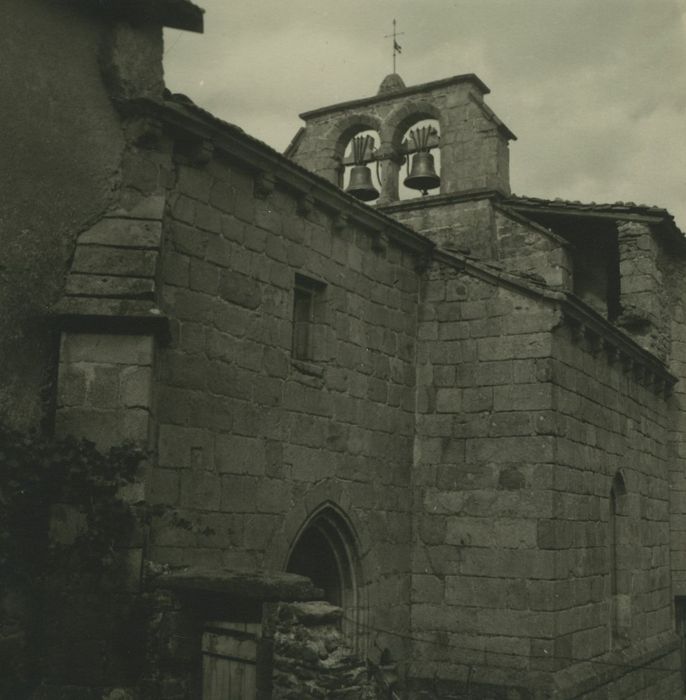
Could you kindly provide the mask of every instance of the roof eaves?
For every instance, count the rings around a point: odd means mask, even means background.
[[[576,200],[548,199],[511,195],[503,203],[516,208],[530,208],[548,211],[552,213],[564,213],[585,212],[603,214],[609,213],[618,217],[624,214],[634,214],[642,216],[663,218],[672,216],[667,210],[656,206],[626,202],[605,203],[583,202]]]
[[[641,222],[657,226],[668,236],[670,240],[683,248],[686,247],[686,237],[676,224],[674,217],[666,208],[630,202],[600,203],[592,202],[588,203],[559,199],[550,200],[546,199],[511,195],[501,203],[521,213],[531,214],[540,213],[550,214],[555,216],[588,217]]]
[[[432,241],[405,225],[354,198],[329,181],[299,165],[271,147],[246,133],[239,127],[224,121],[192,103],[169,100],[165,101],[141,98],[128,103],[128,108],[151,112],[174,127],[194,133],[198,136],[212,139],[217,147],[224,149],[251,171],[272,173],[294,189],[312,196],[327,208],[344,214],[355,219],[364,226],[373,230],[386,232],[388,236],[399,244],[419,254],[427,254],[435,247]]]

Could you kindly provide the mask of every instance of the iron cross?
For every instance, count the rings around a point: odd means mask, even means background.
[[[404,31],[399,33],[396,30],[397,26],[396,19],[393,19],[393,33],[385,36],[384,38],[393,38],[393,73],[396,73],[396,55],[402,53],[402,47],[398,44],[397,39],[398,36],[404,35]]]

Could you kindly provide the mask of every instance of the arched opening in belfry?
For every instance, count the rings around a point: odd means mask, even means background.
[[[309,520],[296,538],[289,555],[285,571],[309,577],[317,587],[323,590],[325,600],[343,609],[341,628],[352,647],[359,651],[362,603],[361,605],[361,575],[356,540],[351,529],[346,520],[334,507],[327,505],[318,510]]]
[[[406,128],[402,137],[400,147],[401,153],[404,157],[404,166],[400,169],[398,191],[400,201],[427,195],[438,194],[440,190],[441,156],[440,147],[440,128],[438,120],[433,118],[420,118]]]
[[[349,193],[363,201],[372,202],[378,198],[381,190],[381,175],[378,161],[376,155],[380,142],[379,134],[375,130],[365,129],[354,134],[346,144],[343,152],[340,185]]]

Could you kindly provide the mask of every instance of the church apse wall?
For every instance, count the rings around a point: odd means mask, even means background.
[[[423,693],[494,692],[493,684],[526,697],[589,697],[609,682],[648,699],[658,686],[663,697],[673,697],[681,685],[670,592],[669,474],[672,463],[670,393],[673,380],[660,363],[598,321],[588,310],[538,286],[511,288],[503,278],[495,285],[494,270],[478,270],[467,263],[466,268],[433,266],[424,285],[418,333],[412,592],[413,660],[410,686],[419,698]],[[597,659],[600,670],[593,681],[584,662]],[[653,669],[648,683],[634,666]]]

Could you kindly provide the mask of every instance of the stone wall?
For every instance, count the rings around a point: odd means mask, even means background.
[[[679,381],[674,387],[670,402],[670,406],[674,413],[672,441],[673,449],[673,460],[671,465],[670,486],[671,553],[671,562],[673,593],[676,596],[686,596],[686,410],[686,388],[683,381]],[[683,304],[686,297],[686,284],[679,264],[672,264],[665,267],[663,272],[669,294],[668,306],[671,318],[670,334],[670,370],[678,377],[686,377],[686,309]]]
[[[498,265],[509,272],[526,276],[555,288],[571,291],[574,271],[569,245],[563,238],[497,203],[490,193],[470,198],[446,195],[439,195],[380,206],[383,212],[426,236],[441,248]]]
[[[566,326],[556,303],[477,275],[434,267],[425,288],[419,329],[415,493],[412,605],[413,663],[410,671],[417,694],[439,691],[458,698],[469,687],[490,698],[507,691],[518,697],[550,697],[550,681],[572,697],[604,697],[596,686],[618,687],[624,683],[641,697],[650,697],[642,674],[632,669],[654,664],[663,674],[656,678],[675,698],[678,682],[669,575],[669,473],[671,462],[671,418],[663,385],[634,360],[607,349],[572,323]],[[617,597],[611,595],[610,489],[614,475],[621,470],[627,489],[617,536]],[[587,658],[609,667],[606,681],[593,680],[598,674],[583,663]],[[620,637],[612,633],[612,614],[621,617]]]
[[[627,221],[618,223],[620,290],[621,317],[617,320],[638,343],[664,361],[668,358],[670,341],[667,316],[668,300],[670,292],[666,283],[666,254],[664,246],[648,224]]]
[[[60,354],[56,421],[58,432],[88,438],[102,449],[125,442],[134,442],[147,448],[152,390],[153,336],[147,335],[79,333],[69,332],[63,334]]]
[[[413,437],[414,375],[413,371],[417,296],[416,255],[358,225],[352,218],[342,221],[277,185],[270,194],[255,196],[253,175],[218,155],[204,167],[179,163],[171,193],[161,265],[162,307],[171,319],[172,341],[158,353],[158,453],[150,484],[152,501],[170,506],[174,512],[153,525],[151,557],[162,562],[283,570],[296,536],[315,509],[330,501],[345,512],[360,539],[359,556],[367,604],[385,627],[408,628],[408,559],[411,452]],[[296,273],[313,281],[318,297],[311,361],[292,357],[293,298]],[[190,525],[184,528],[174,526],[181,519]]]
[[[400,203],[381,206],[381,210],[395,219],[419,232],[434,242],[437,246],[476,258],[494,260],[497,256],[497,243],[495,239],[494,211],[489,197],[479,197],[472,199],[453,198],[449,196],[435,195]]]
[[[3,19],[0,28],[4,67],[0,83],[5,99],[0,107],[3,137],[0,143],[0,159],[5,165],[0,176],[0,227],[3,239],[3,265],[0,269],[0,318],[4,319],[0,348],[0,418],[22,428],[38,425],[43,413],[44,387],[50,383],[54,341],[44,320],[48,307],[58,299],[76,234],[113,201],[124,134],[101,78],[98,56],[106,23],[83,15],[69,3],[57,3],[40,0],[8,0],[3,5]]]
[[[554,578],[554,554],[543,550],[539,540],[540,524],[553,516],[554,431],[551,328],[559,318],[554,308],[536,298],[494,283],[493,278],[435,267],[424,290],[417,369],[418,396],[415,450],[412,603],[413,648],[411,670],[414,685],[430,692],[435,678],[451,684],[455,692],[468,686],[509,688],[513,692],[531,685],[555,635],[550,580]]]
[[[511,212],[495,207],[494,215],[495,221],[496,254],[495,259],[509,272],[517,273],[543,281],[551,288],[571,291],[572,287],[573,264],[568,245],[563,239],[552,232]]]
[[[558,667],[573,666],[582,659],[598,659],[617,671],[612,683],[632,668],[661,657],[656,681],[667,683],[671,693],[659,697],[679,697],[670,583],[669,476],[672,457],[670,437],[671,419],[665,392],[639,366],[612,352],[602,351],[589,338],[560,327],[556,334],[553,370],[556,415],[556,467],[553,477],[553,516],[548,522],[539,521],[539,543],[555,555],[554,603],[556,640],[552,652]],[[624,486],[623,505],[616,507],[618,523],[613,535],[610,496],[611,486],[618,473]],[[580,682],[585,672],[578,666],[571,672]],[[640,690],[639,677],[634,676],[632,692]]]
[[[273,629],[270,633],[273,643],[273,700],[313,700],[326,698],[346,700],[374,700],[381,696],[370,679],[365,661],[354,655],[346,643],[340,631],[341,609],[324,602],[281,604],[272,613]]]

